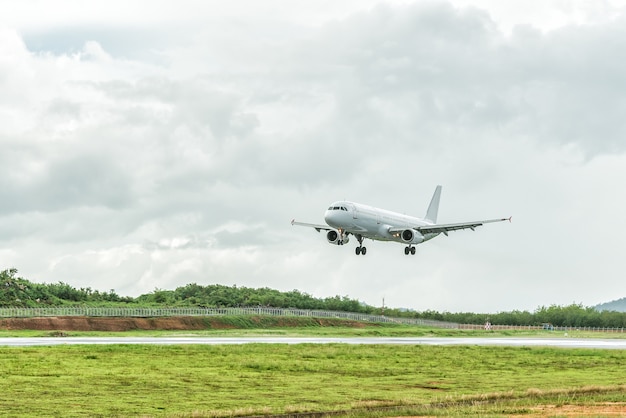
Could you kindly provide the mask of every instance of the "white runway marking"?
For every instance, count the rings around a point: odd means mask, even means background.
[[[361,344],[402,345],[466,345],[520,347],[524,346],[531,347],[582,348],[609,349],[626,349],[626,339],[593,339],[561,338],[467,338],[407,337],[400,338],[386,337],[338,337],[334,338],[320,337],[48,337],[12,338],[0,338],[0,346],[44,346],[69,345],[141,344],[162,345],[192,344],[205,345],[274,344],[348,344],[357,345]]]

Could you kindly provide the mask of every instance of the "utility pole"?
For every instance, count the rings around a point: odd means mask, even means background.
[[[385,299],[383,296],[382,301],[381,315],[384,316],[385,303]]]

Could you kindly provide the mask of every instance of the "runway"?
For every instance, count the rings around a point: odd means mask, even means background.
[[[253,344],[316,344],[385,345],[421,345],[454,346],[464,345],[475,346],[529,347],[581,348],[602,349],[626,349],[626,339],[589,339],[567,338],[471,338],[407,337],[400,338],[386,337],[337,337],[331,338],[321,337],[198,337],[62,337],[0,338],[0,347],[21,347],[75,345],[147,344],[154,345],[230,345]]]

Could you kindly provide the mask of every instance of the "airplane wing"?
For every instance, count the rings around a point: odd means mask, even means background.
[[[457,230],[468,229],[475,230],[476,227],[481,226],[487,223],[490,223],[506,221],[511,221],[512,217],[504,218],[487,220],[479,221],[458,223],[444,224],[437,224],[421,226],[415,227],[414,229],[422,233],[442,233],[447,236],[449,231],[453,231]]]
[[[327,225],[322,225],[299,222],[298,223],[295,219],[291,221],[292,226],[295,225],[300,226],[304,226],[314,228],[318,233],[322,230],[330,231],[331,230],[337,230]]]

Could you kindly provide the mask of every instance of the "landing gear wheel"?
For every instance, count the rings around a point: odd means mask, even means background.
[[[416,253],[416,249],[415,247],[411,247],[411,251],[410,249],[411,255],[415,255]]]
[[[359,234],[354,235],[357,239],[359,243],[359,245],[355,250],[357,255],[365,255],[366,253],[366,247],[363,247],[362,242],[363,244],[363,236]]]
[[[408,247],[405,247],[404,251],[406,256],[407,255],[408,255],[411,250],[411,248],[407,246]]]

